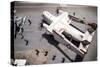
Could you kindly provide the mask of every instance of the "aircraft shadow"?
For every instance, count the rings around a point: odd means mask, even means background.
[[[49,43],[57,48],[62,54],[72,62],[74,61],[62,50],[59,46],[58,47],[59,42],[55,40],[53,35],[44,33],[43,35],[42,33],[42,37],[44,37],[48,42]]]
[[[69,57],[62,49],[58,46],[59,42],[55,40],[53,35],[44,33],[43,35],[42,33],[42,37],[46,39],[48,42],[49,43],[54,46],[67,58],[72,62],[81,62],[83,59],[84,58],[79,55],[76,55],[76,56],[74,60]]]

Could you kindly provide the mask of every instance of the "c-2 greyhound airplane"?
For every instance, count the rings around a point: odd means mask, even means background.
[[[77,54],[83,57],[87,52],[88,48],[91,43],[93,36],[97,27],[97,24],[95,23],[87,23],[87,24],[82,20],[73,16],[69,15],[68,12],[67,12],[60,10],[59,9],[59,14],[58,16],[54,16],[50,13],[48,11],[44,11],[43,14],[43,18],[46,22],[47,23],[43,23],[43,27],[48,31],[49,31],[49,33],[53,35],[55,39],[56,40],[61,43],[65,45],[70,49],[76,53]],[[71,24],[72,22],[73,21],[86,24],[86,25],[90,26],[89,30],[88,28],[86,32],[83,32],[75,26]]]

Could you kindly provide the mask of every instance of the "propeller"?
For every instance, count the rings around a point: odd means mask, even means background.
[[[61,7],[57,7],[56,10],[56,14],[59,14],[59,10],[61,10]]]

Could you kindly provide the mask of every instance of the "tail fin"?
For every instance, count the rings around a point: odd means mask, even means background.
[[[90,43],[91,43],[93,36],[95,32],[95,31],[90,34],[89,31],[86,31],[81,43],[80,42],[80,47],[79,45],[80,50],[84,52],[85,53],[86,53]]]
[[[88,31],[86,31],[84,36],[82,40],[82,41],[87,40],[89,42],[93,41],[92,40],[93,34],[94,36],[94,32],[90,34]]]

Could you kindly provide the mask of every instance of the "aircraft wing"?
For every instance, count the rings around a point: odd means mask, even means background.
[[[75,29],[71,24],[70,26],[71,20],[77,21],[75,22],[79,22],[81,21],[77,19],[79,18],[73,18],[73,19],[69,17],[69,16],[68,12],[65,12],[61,11],[61,13],[58,17],[52,16],[55,18],[49,18],[52,19],[52,23],[49,25],[48,25],[44,23],[43,25],[47,30],[48,31],[53,35],[54,35],[55,40],[56,40],[66,46],[69,46],[67,47],[76,53],[81,56],[84,56],[87,51],[88,48],[90,43],[91,43],[92,39],[96,29],[97,25],[93,23],[88,25],[92,26],[91,27],[90,30],[88,30],[84,33],[80,31],[79,32],[76,27]]]

